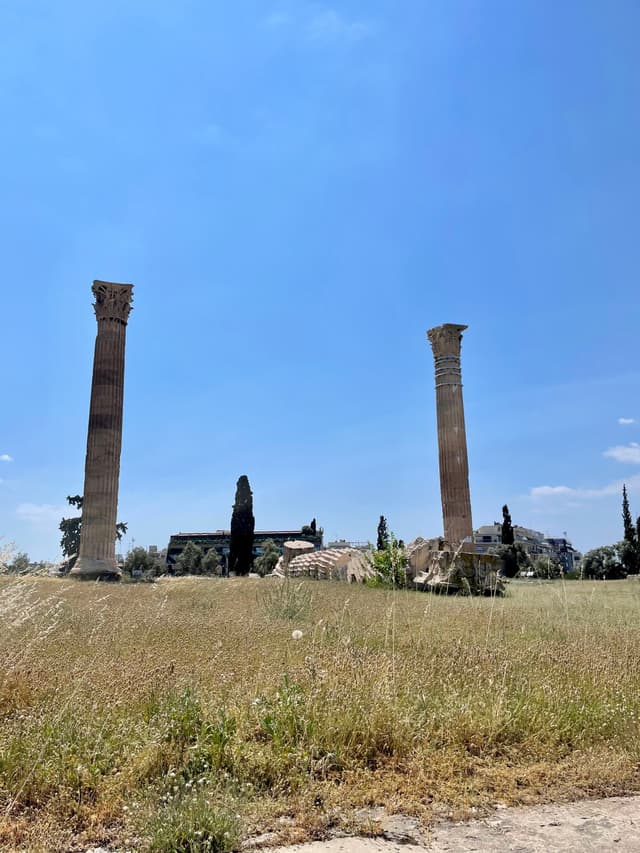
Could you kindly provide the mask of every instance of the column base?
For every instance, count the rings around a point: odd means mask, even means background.
[[[69,576],[81,580],[117,582],[121,580],[122,572],[115,561],[101,560],[88,557],[79,557],[73,569],[70,571]]]

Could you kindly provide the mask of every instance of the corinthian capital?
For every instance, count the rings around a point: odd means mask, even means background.
[[[459,357],[461,348],[462,332],[469,326],[457,324],[443,324],[427,331],[427,335],[432,347],[434,357],[445,356],[455,356]]]
[[[92,287],[95,298],[94,308],[97,320],[113,320],[126,325],[131,309],[133,285],[107,282],[95,280]]]

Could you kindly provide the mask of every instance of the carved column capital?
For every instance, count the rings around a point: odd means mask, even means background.
[[[448,385],[461,385],[461,365],[460,360],[462,333],[469,326],[458,324],[445,324],[428,330],[427,335],[431,343],[434,357],[435,369],[436,388]]]
[[[108,282],[96,280],[93,284],[92,289],[95,299],[94,308],[96,316],[98,322],[102,320],[113,320],[126,326],[131,309],[133,285]]]
[[[427,331],[427,336],[431,344],[434,356],[436,357],[444,355],[451,356],[459,356],[461,347],[462,333],[469,326],[458,324],[443,324]]]

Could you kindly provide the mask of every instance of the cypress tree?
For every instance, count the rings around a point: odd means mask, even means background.
[[[381,514],[378,525],[377,532],[377,543],[376,547],[377,551],[383,551],[387,548],[389,541],[388,527],[386,518]]]
[[[514,545],[514,532],[508,506],[505,504],[502,509],[503,518],[501,536],[503,545]]]
[[[253,559],[253,548],[255,524],[253,510],[252,493],[247,475],[242,475],[237,482],[235,500],[231,519],[230,536],[229,571],[233,571],[238,575],[247,575],[251,570]]]
[[[622,502],[622,515],[624,531],[624,540],[630,543],[636,543],[636,528],[633,523],[630,511],[626,487],[624,484],[622,493],[623,497]]]

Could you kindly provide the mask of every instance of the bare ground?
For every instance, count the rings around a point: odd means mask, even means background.
[[[500,808],[488,818],[463,822],[441,822],[432,826],[428,837],[421,836],[416,824],[412,819],[395,816],[382,821],[384,836],[380,838],[344,837],[278,849],[272,853],[404,853],[468,853],[475,850],[484,853],[541,853],[548,851],[580,851],[584,853],[637,853],[640,849],[640,796],[584,801],[570,804]]]

